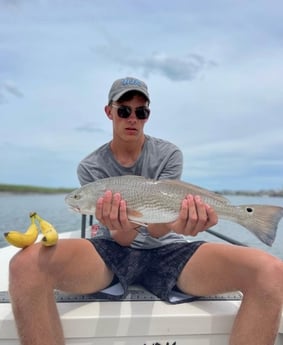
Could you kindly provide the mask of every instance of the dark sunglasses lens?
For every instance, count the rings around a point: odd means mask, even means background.
[[[131,114],[131,108],[130,108],[126,106],[120,106],[117,111],[119,117],[122,118],[128,118]]]
[[[140,107],[135,109],[135,113],[137,118],[140,119],[146,119],[149,117],[150,111],[148,108],[144,107]],[[131,114],[132,110],[130,107],[126,106],[120,106],[117,110],[118,116],[121,118],[128,118]]]
[[[149,116],[150,112],[148,108],[143,107],[141,108],[137,108],[135,111],[136,115],[138,119],[147,119]]]

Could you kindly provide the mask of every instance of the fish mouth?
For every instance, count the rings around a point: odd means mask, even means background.
[[[80,208],[77,206],[75,206],[69,205],[69,209],[77,213],[80,213]]]

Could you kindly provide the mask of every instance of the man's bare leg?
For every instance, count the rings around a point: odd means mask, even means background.
[[[10,273],[9,290],[11,298],[14,315],[16,322],[20,339],[22,345],[62,345],[65,343],[62,329],[54,297],[53,289],[59,289],[65,291],[77,293],[88,293],[100,290],[108,285],[111,281],[113,277],[113,273],[107,268],[103,261],[89,241],[82,239],[70,239],[68,240],[60,240],[56,246],[47,248],[37,244],[20,251],[11,261],[10,266]]]
[[[203,244],[196,252],[185,267],[179,278],[178,283],[179,288],[189,293],[196,295],[206,295],[239,290],[243,292],[244,297],[233,327],[230,340],[230,345],[274,345],[277,334],[282,311],[283,295],[283,263],[278,259],[263,252],[256,249],[240,247],[230,245],[214,244]]]

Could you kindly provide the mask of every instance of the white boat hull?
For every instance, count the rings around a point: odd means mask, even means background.
[[[111,302],[107,301],[91,302],[57,302],[66,340],[66,345],[188,345],[227,345],[233,322],[241,302],[240,300],[228,300],[220,295],[219,300],[203,300],[175,305],[171,305],[157,300],[143,301],[119,301]],[[10,302],[0,302],[0,345],[19,345],[19,344]],[[17,249],[10,246],[0,250],[0,260],[1,264],[0,271],[1,280],[0,285],[0,291],[6,291],[8,287],[8,262]],[[283,318],[282,318],[278,335],[275,345],[283,345]],[[77,233],[65,233],[64,237],[80,236]]]

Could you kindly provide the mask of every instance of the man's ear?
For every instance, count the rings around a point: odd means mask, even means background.
[[[112,110],[111,106],[107,105],[106,105],[104,109],[107,116],[110,120],[113,120],[113,116],[111,112],[111,108]]]

